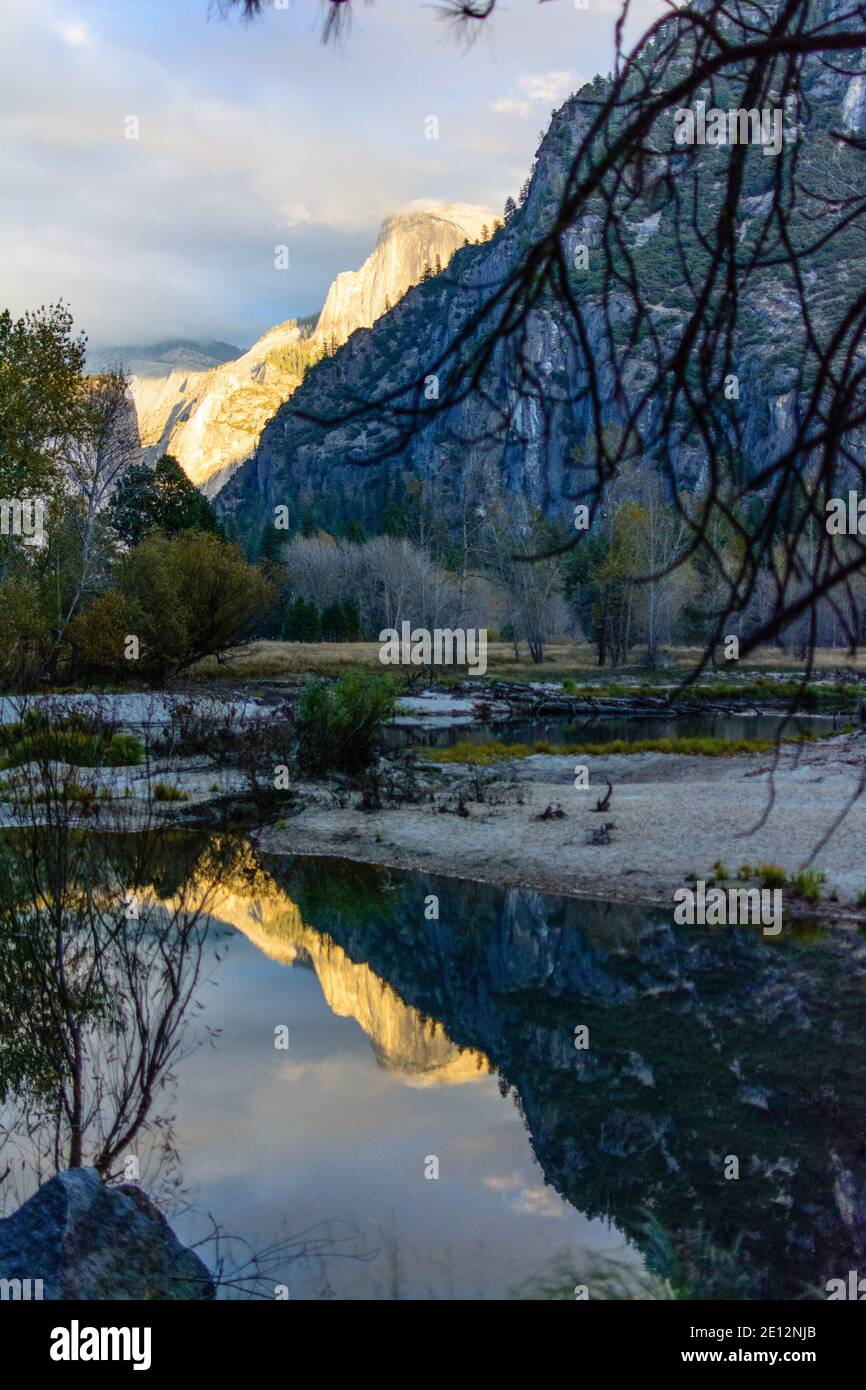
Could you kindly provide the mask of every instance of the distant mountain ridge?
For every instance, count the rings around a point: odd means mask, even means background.
[[[240,356],[244,349],[219,340],[197,340],[180,338],[145,345],[105,346],[88,349],[87,369],[92,373],[104,372],[120,365],[133,376],[168,376],[173,370],[204,371]]]
[[[599,76],[554,112],[517,211],[487,244],[456,250],[447,274],[416,286],[367,331],[355,333],[335,356],[316,365],[294,398],[267,424],[256,451],[219,495],[218,508],[246,536],[257,535],[276,504],[315,509],[320,524],[331,530],[354,518],[375,532],[385,512],[424,485],[434,514],[456,536],[467,510],[504,495],[520,498],[552,520],[568,523],[583,459],[591,460],[596,441],[586,353],[575,337],[570,309],[551,289],[522,324],[519,363],[512,342],[496,341],[477,388],[420,421],[409,439],[401,441],[387,409],[354,420],[343,417],[348,404],[372,401],[388,393],[411,406],[411,389],[525,259],[553,224],[574,158],[609,87]],[[792,442],[804,402],[797,371],[806,340],[801,307],[782,270],[768,266],[750,280],[737,328],[742,466],[752,476],[768,466]],[[674,354],[695,301],[677,254],[680,231],[695,259],[704,253],[696,236],[676,225],[676,202],[657,196],[661,178],[700,180],[696,203],[707,220],[719,210],[727,152],[707,146],[680,148],[672,143],[674,109],[668,115],[670,153],[659,154],[647,172],[647,183],[617,223],[668,360]],[[603,427],[622,427],[658,362],[649,335],[629,347],[620,383],[609,365],[610,342],[624,344],[632,311],[627,295],[602,295],[604,206],[592,200],[560,237],[563,267],[573,267],[578,248],[589,250],[590,270],[568,269],[570,293],[580,300],[601,399]],[[812,181],[828,177],[838,146],[831,133],[841,125],[862,138],[866,124],[866,79],[811,58],[804,65],[801,109],[792,136],[807,150]],[[866,277],[866,240],[853,227],[809,258],[804,282],[815,324],[838,322]],[[738,237],[753,245],[774,185],[776,162],[757,149],[747,153]],[[698,438],[684,436],[681,419],[674,419],[664,440],[678,489],[699,490],[708,465]],[[816,0],[816,14],[832,20],[842,0]],[[643,462],[655,467],[657,442],[648,437]],[[521,372],[528,362],[536,385],[524,393]],[[358,467],[382,449],[392,450],[386,462]],[[683,54],[668,80],[673,82],[689,63]],[[850,446],[866,449],[866,430]],[[464,358],[478,342],[474,338],[463,346]]]
[[[374,250],[358,271],[341,272],[333,282],[313,332],[313,319],[287,321],[270,330],[244,353],[226,344],[197,344],[180,340],[145,349],[110,349],[104,356],[113,363],[123,359],[130,373],[142,442],[152,458],[171,451],[194,484],[213,497],[240,466],[254,455],[264,426],[299,387],[306,372],[320,357],[342,345],[358,328],[369,327],[427,273],[446,265],[466,240],[475,241],[493,227],[494,214],[488,209],[460,203],[424,203],[393,214],[384,220]]]

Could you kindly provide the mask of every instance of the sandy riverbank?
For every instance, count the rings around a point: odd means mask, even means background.
[[[670,903],[673,891],[690,878],[708,876],[718,859],[733,873],[742,863],[775,863],[791,874],[805,863],[825,832],[854,797],[853,805],[813,863],[828,875],[823,900],[832,911],[856,903],[866,884],[866,796],[855,799],[866,774],[866,739],[853,736],[765,755],[725,759],[644,753],[591,759],[589,790],[574,789],[574,759],[540,755],[485,770],[487,802],[474,802],[472,770],[452,764],[429,769],[433,799],[370,813],[339,804],[320,787],[282,827],[270,825],[255,835],[262,850],[273,852],[341,855],[353,860],[436,872],[509,886],[625,901]],[[614,786],[609,810],[600,814],[592,809],[609,780]],[[592,832],[613,821],[609,844],[591,843]],[[552,803],[561,806],[565,816],[543,821],[536,819]],[[466,794],[467,817],[455,813],[461,786]],[[826,903],[834,890],[839,902]]]

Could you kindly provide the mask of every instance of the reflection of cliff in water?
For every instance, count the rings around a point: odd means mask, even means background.
[[[135,980],[163,943],[171,951],[183,902],[205,901],[211,918],[229,923],[281,964],[314,968],[333,1012],[358,1019],[381,1063],[414,1085],[465,1083],[493,1066],[518,1099],[536,1156],[549,1183],[587,1217],[611,1218],[660,1267],[658,1232],[667,1236],[684,1282],[700,1296],[723,1292],[718,1252],[736,1249],[738,1281],[725,1285],[741,1296],[794,1297],[866,1265],[866,1132],[861,1095],[866,1066],[863,939],[853,927],[785,930],[781,939],[766,940],[755,929],[675,929],[658,913],[557,899],[418,875],[390,874],[333,860],[257,861],[247,845],[226,840],[165,836],[146,874],[137,861],[141,843],[132,836],[123,841],[96,840],[87,901],[103,912],[101,881],[150,888],[164,911],[116,940],[132,953]],[[15,1045],[21,1026],[21,982],[7,950],[0,1011],[0,1073],[38,1102],[55,1087],[50,1036],[38,1056]],[[7,887],[7,913],[19,912],[16,942],[26,927],[27,898]],[[425,916],[425,896],[439,895],[439,921]],[[589,1028],[589,1050],[573,1047],[578,1024]],[[739,1178],[725,1178],[727,1156],[739,1159]],[[117,1038],[108,1030],[105,1044],[116,1054]]]
[[[480,1051],[454,1046],[440,1022],[405,1004],[391,985],[375,973],[363,960],[355,961],[330,936],[306,925],[294,900],[267,875],[257,871],[253,858],[249,855],[210,896],[209,916],[234,927],[270,958],[282,964],[314,969],[329,1007],[337,1016],[354,1018],[369,1037],[378,1063],[387,1069],[401,1074],[407,1084],[418,1086],[465,1084],[490,1071],[488,1062]]]
[[[864,978],[859,934],[838,925],[825,933],[803,928],[770,942],[751,929],[674,929],[660,914],[420,876],[393,876],[385,892],[378,872],[324,861],[268,862],[267,866],[300,909],[306,929],[304,944],[316,964],[337,961],[352,1003],[341,1002],[375,1036],[359,1002],[386,981],[407,1005],[440,1022],[457,1047],[486,1056],[518,1094],[533,1148],[549,1183],[588,1216],[610,1216],[641,1245],[649,1215],[667,1234],[698,1295],[718,1291],[709,1251],[738,1249],[739,1292],[756,1297],[796,1297],[866,1259],[866,1125],[862,1111],[862,1079],[866,1072],[866,1025],[862,1012]],[[425,920],[424,897],[434,891],[440,898],[440,921]],[[574,1030],[581,1023],[589,1028],[589,1050],[574,1049]],[[739,1179],[724,1177],[728,1155],[739,1158]],[[364,971],[364,990],[351,984],[351,961]],[[310,942],[317,932],[327,935],[317,958]]]

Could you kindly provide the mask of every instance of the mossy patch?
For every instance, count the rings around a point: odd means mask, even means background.
[[[686,736],[679,738],[665,737],[630,741],[617,739],[602,743],[568,743],[554,746],[548,740],[538,740],[531,744],[492,741],[485,743],[458,742],[448,747],[436,749],[416,748],[417,755],[428,761],[486,766],[513,759],[521,759],[539,754],[562,756],[582,755],[598,757],[645,753],[715,757],[728,757],[771,752],[778,744],[773,738],[749,738],[729,739],[717,736]],[[796,744],[815,741],[816,736],[809,731],[781,739],[782,744]]]

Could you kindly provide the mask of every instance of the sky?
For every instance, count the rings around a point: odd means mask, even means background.
[[[270,0],[263,18],[251,24],[219,18],[204,0],[5,0],[0,8],[0,304],[16,314],[62,296],[94,346],[140,344],[176,337],[220,338],[245,348],[276,322],[317,312],[337,271],[358,267],[373,247],[382,217],[417,200],[460,201],[501,209],[506,197],[519,191],[552,110],[594,74],[610,70],[617,1],[508,0],[472,46],[460,45],[431,4],[418,0],[379,0],[356,9],[350,31],[338,45],[320,43],[322,0]],[[659,0],[636,0],[632,30],[643,28],[660,9]],[[427,139],[432,114],[438,118],[438,139]]]

